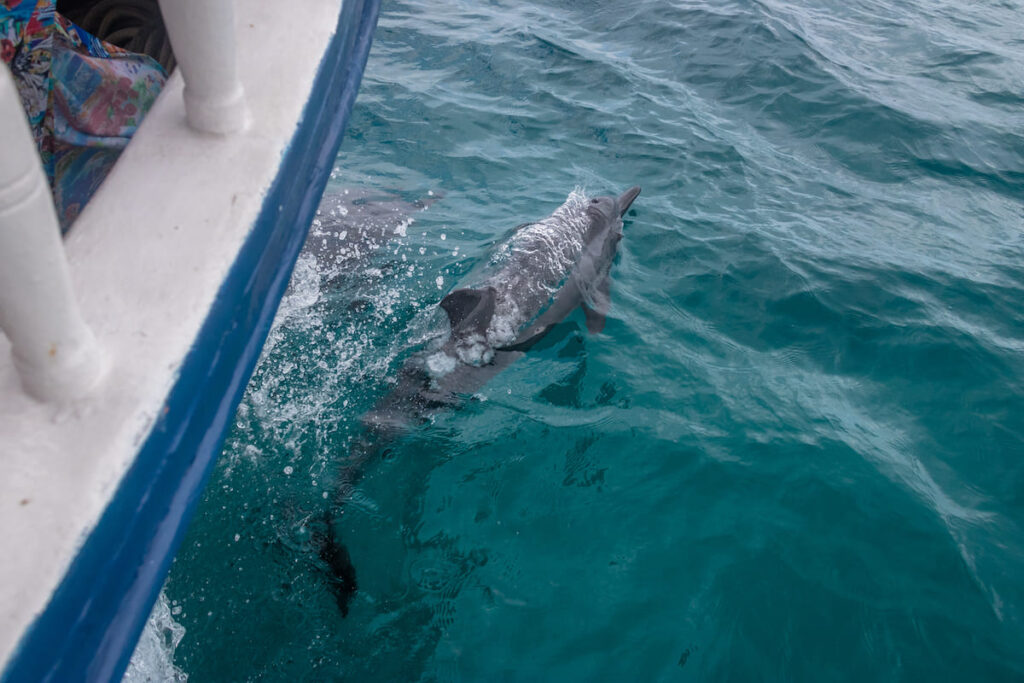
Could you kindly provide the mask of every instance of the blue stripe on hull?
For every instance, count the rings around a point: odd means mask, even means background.
[[[300,125],[286,153],[254,227],[220,289],[160,417],[93,532],[89,536],[42,614],[26,633],[0,679],[5,683],[48,681],[115,681],[121,678],[187,528],[259,355],[334,163],[363,72],[379,10],[380,0],[345,0],[340,14],[338,30],[323,58]]]

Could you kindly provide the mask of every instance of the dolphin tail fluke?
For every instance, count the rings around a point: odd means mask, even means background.
[[[347,547],[338,539],[332,517],[329,512],[325,512],[322,519],[325,529],[322,533],[314,534],[313,541],[320,557],[327,566],[329,587],[334,595],[342,617],[347,617],[350,603],[358,588],[355,568]]]
[[[348,464],[342,468],[334,485],[332,504],[320,515],[320,527],[313,534],[311,540],[316,551],[324,566],[328,585],[335,598],[343,618],[347,616],[351,602],[358,589],[355,567],[348,549],[338,536],[335,522],[341,514],[344,505],[351,497],[357,483],[363,476],[371,458],[379,452],[380,444],[364,435],[356,440],[350,453]]]
[[[634,186],[629,189],[619,196],[617,201],[620,214],[620,218],[624,216],[633,202],[640,193],[642,189],[638,186]]]

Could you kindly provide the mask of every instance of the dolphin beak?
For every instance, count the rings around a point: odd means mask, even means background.
[[[617,201],[620,213],[620,217],[624,217],[629,208],[641,191],[640,186],[634,186],[629,189],[620,196]]]

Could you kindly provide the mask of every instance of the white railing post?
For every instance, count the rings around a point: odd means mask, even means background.
[[[42,401],[76,398],[86,393],[95,385],[103,370],[102,357],[91,332],[82,319],[74,294],[55,209],[30,129],[11,74],[5,65],[0,65],[0,244],[0,326],[11,342],[13,359],[24,389],[33,397]]]
[[[243,89],[237,73],[236,56],[235,25],[232,0],[160,0],[159,5],[178,66],[182,73],[185,85],[184,94],[185,107],[188,124],[194,129],[207,133],[226,134],[241,130],[247,125],[248,114]]]

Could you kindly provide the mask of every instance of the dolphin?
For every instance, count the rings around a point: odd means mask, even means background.
[[[507,241],[500,244],[476,283],[450,291],[439,303],[449,323],[425,349],[412,355],[401,369],[395,387],[361,418],[363,430],[355,441],[334,486],[334,509],[325,518],[327,529],[319,539],[319,555],[329,570],[329,580],[343,617],[357,588],[355,570],[348,551],[335,535],[333,522],[372,459],[416,424],[426,420],[437,411],[458,405],[535,345],[577,308],[583,308],[589,333],[597,334],[603,331],[610,305],[610,273],[622,235],[623,219],[641,190],[634,186],[620,195],[588,198],[578,191],[570,194],[565,203],[543,220],[518,226]]]
[[[304,251],[315,255],[319,261],[331,265],[350,265],[350,261],[363,259],[395,238],[404,236],[407,228],[413,221],[412,214],[426,210],[442,196],[432,191],[425,197],[411,201],[406,201],[393,192],[354,188],[335,192],[325,193],[322,198],[305,244]]]
[[[325,291],[342,289],[351,282],[353,273],[367,264],[374,253],[394,240],[404,237],[408,228],[415,220],[415,214],[425,211],[443,196],[442,192],[429,191],[428,195],[408,202],[395,192],[358,188],[349,188],[344,190],[327,192],[322,197],[301,254],[313,257],[320,280],[320,290]],[[295,293],[296,283],[293,279],[285,295]]]

